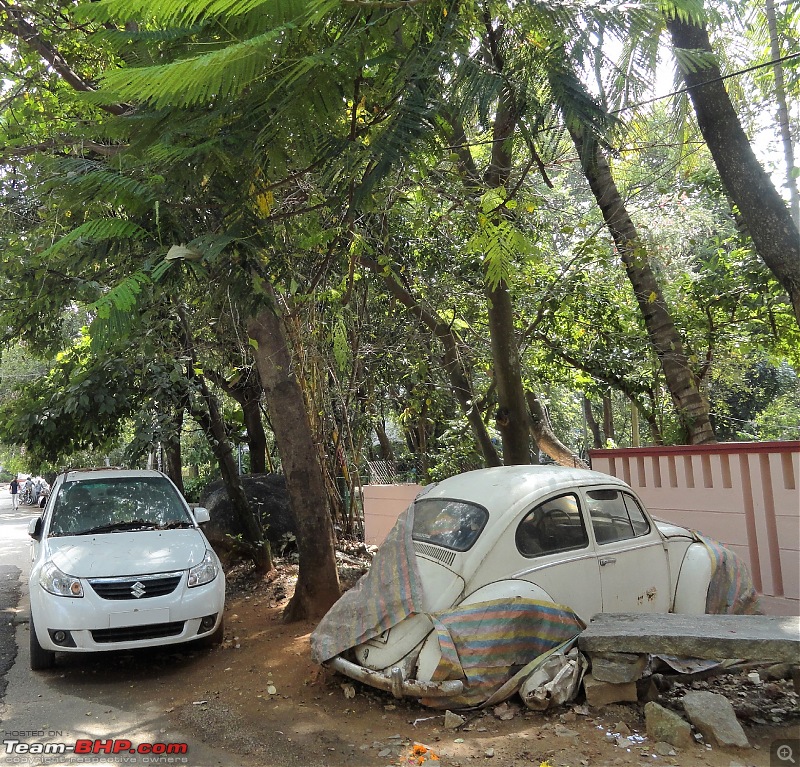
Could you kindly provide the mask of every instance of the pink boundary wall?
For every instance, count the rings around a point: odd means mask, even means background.
[[[386,537],[398,517],[410,504],[422,489],[421,485],[411,484],[379,485],[363,485],[364,531],[366,544],[373,545],[380,545]]]
[[[638,492],[654,517],[700,531],[728,545],[748,562],[765,611],[771,614],[800,615],[800,441],[761,443],[725,443],[701,446],[650,447],[591,451],[593,469],[622,478]],[[422,489],[418,484],[368,485],[363,486],[365,542],[375,545],[381,544],[397,518]]]
[[[757,590],[763,595],[762,602],[765,612],[772,614],[800,615],[800,441],[752,443],[725,443],[697,446],[679,446],[594,450],[590,454],[593,469],[621,478],[637,491],[654,517],[697,530],[729,546],[748,562]]]

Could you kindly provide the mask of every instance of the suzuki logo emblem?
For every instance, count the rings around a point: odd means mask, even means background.
[[[131,594],[137,599],[141,597],[146,591],[145,586],[141,582],[137,581],[131,588]]]

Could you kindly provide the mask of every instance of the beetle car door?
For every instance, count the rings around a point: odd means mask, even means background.
[[[633,495],[616,488],[585,489],[586,505],[596,543],[602,592],[602,612],[668,612],[671,605],[670,572],[667,552],[663,541],[655,525],[649,519]]]
[[[580,509],[580,500],[575,493],[570,492],[553,497],[539,503],[519,517],[514,527],[514,547],[503,547],[504,566],[507,573],[512,567],[515,571],[511,577],[529,582],[544,590],[555,602],[570,607],[586,622],[601,609],[601,592],[598,574],[598,565]],[[496,547],[495,556],[500,555],[500,547]]]

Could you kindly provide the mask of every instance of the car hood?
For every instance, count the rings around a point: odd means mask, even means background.
[[[184,570],[201,562],[205,554],[207,547],[204,536],[196,529],[181,529],[177,530],[124,532],[77,536],[67,536],[48,539],[43,554],[43,559],[50,559],[65,574],[83,578],[141,575],[171,571]]]
[[[695,539],[693,532],[686,528],[658,519],[653,519],[662,535],[667,538],[682,538]]]

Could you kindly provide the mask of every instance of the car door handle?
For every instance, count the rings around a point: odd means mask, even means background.
[[[603,566],[616,563],[616,558],[601,558],[599,562],[600,566]]]

